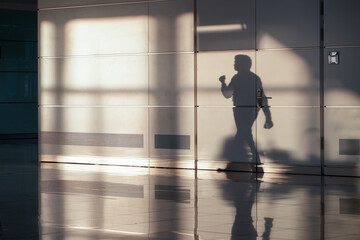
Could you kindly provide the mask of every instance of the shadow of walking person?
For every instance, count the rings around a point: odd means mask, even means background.
[[[257,207],[256,200],[257,202],[257,195],[260,190],[262,181],[258,179],[261,178],[263,173],[242,173],[230,171],[224,171],[228,180],[222,187],[224,195],[224,198],[233,203],[236,210],[234,221],[231,230],[231,240],[270,240],[270,239],[274,218],[264,217],[263,222],[264,227],[260,227],[257,223],[262,220],[257,219],[257,209],[252,209]],[[261,228],[263,232],[260,237],[257,227]]]
[[[228,86],[225,82],[226,78],[224,75],[219,78],[221,85],[221,92],[225,98],[232,98],[234,107],[233,109],[233,113],[237,130],[235,137],[235,147],[234,149],[236,158],[235,162],[250,162],[254,164],[261,164],[261,162],[257,152],[252,132],[252,126],[257,118],[258,112],[262,109],[266,118],[264,128],[268,129],[272,128],[273,124],[270,111],[267,105],[267,98],[265,95],[260,78],[250,70],[252,65],[251,59],[246,55],[236,55],[235,58],[234,69],[238,72],[232,78]]]
[[[256,201],[257,187],[258,183],[257,182],[256,175],[253,173],[242,173],[230,172],[225,172],[225,173],[230,182],[228,181],[223,185],[224,197],[234,205],[236,211],[233,224],[231,230],[231,240],[244,240],[242,239],[251,240],[257,240],[257,233],[254,216],[253,215],[253,207],[256,206],[255,201]]]

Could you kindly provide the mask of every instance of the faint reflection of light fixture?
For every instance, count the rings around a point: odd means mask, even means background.
[[[229,32],[245,30],[247,29],[247,25],[245,24],[225,24],[223,25],[214,25],[198,26],[197,28],[197,32],[200,33],[210,33],[225,32]]]

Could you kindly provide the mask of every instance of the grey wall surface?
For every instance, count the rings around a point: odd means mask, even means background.
[[[170,1],[39,1],[39,15],[40,43],[39,51],[40,73],[40,103],[42,142],[41,150],[44,156],[74,156],[79,158],[90,155],[106,157],[107,161],[132,165],[148,165],[150,157],[159,161],[161,166],[172,166],[194,160],[194,36],[194,2],[190,0]],[[135,143],[131,136],[138,136]]]
[[[39,43],[41,132],[64,139],[53,141],[42,140],[43,161],[99,161],[83,157],[89,155],[107,157],[100,160],[106,163],[170,167],[196,167],[210,169],[227,168],[246,169],[245,165],[254,166],[261,164],[264,171],[313,173],[318,175],[329,162],[336,166],[358,167],[359,155],[352,155],[350,160],[344,160],[343,151],[329,150],[339,148],[339,139],[352,139],[357,137],[346,132],[345,120],[334,124],[331,107],[341,107],[340,111],[352,111],[357,117],[358,95],[356,80],[356,69],[357,34],[351,35],[349,29],[357,29],[357,1],[308,0],[304,1],[266,0],[251,1],[247,0],[172,0],[160,1],[84,0],[64,1],[39,1]],[[143,136],[143,148],[131,148],[132,144],[115,145],[132,135]],[[340,65],[327,65],[327,51],[340,51]],[[81,142],[81,137],[98,138],[109,134],[120,139],[99,144],[99,140]],[[343,18],[344,11],[335,11],[339,7],[344,8],[350,14]],[[341,131],[334,130],[335,124],[342,124]],[[340,86],[345,86],[352,94],[340,90]],[[325,135],[325,150],[321,146],[321,139]],[[72,136],[77,136],[77,145],[70,140]],[[342,108],[350,105],[353,109]]]

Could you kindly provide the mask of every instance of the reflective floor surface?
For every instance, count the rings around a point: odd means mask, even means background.
[[[360,239],[360,178],[325,177],[298,175],[263,174],[259,175],[247,173],[164,169],[70,164],[43,163],[38,169],[36,160],[37,144],[27,143],[25,144],[0,144],[1,158],[0,181],[0,239],[42,239],[46,240],[61,239],[124,239],[128,240],[159,239],[192,239],[196,240],[205,239],[246,239],[305,240],[312,239]]]

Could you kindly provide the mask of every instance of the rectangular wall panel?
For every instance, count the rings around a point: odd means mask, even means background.
[[[255,1],[249,0],[229,0],[225,1],[221,0],[197,0],[197,30],[198,44],[197,49],[201,51],[210,50],[225,50],[248,49],[255,49]]]
[[[149,108],[150,116],[150,129],[149,133],[150,153],[150,166],[173,167],[194,167],[194,108],[190,107],[155,107],[153,108]]]
[[[85,133],[63,132],[53,132],[41,131],[41,138],[43,142],[46,142],[46,144],[67,145],[89,146],[112,147],[138,148],[144,148],[144,138],[143,134],[117,134],[95,133]]]
[[[360,16],[359,14],[360,2],[356,0],[345,0],[341,1],[333,0],[325,0],[324,9],[324,41],[326,46],[344,46],[348,45],[352,46],[356,46],[360,45],[360,34],[357,30],[360,26]]]
[[[228,51],[226,52],[202,52],[197,55],[197,102],[199,106],[230,106],[234,105],[241,106],[256,106],[256,82],[257,80],[255,72],[255,51]],[[224,88],[222,92],[222,85],[220,79],[224,75],[224,81],[227,87],[231,88]],[[237,69],[244,69],[242,73],[238,73]],[[240,59],[236,64],[235,62],[236,57]],[[238,101],[234,102],[234,95]],[[234,66],[238,64],[238,68]]]
[[[194,54],[161,54],[157,55],[149,55],[149,105],[156,106],[194,106]]]
[[[292,50],[270,51],[258,51],[256,54],[256,72],[261,79],[264,92],[267,97],[272,97],[268,101],[269,106],[316,106],[320,104],[320,76],[319,53],[319,49],[312,49],[310,50]]]
[[[40,56],[57,56],[107,54],[128,53],[143,53],[148,51],[148,13],[147,3],[138,3],[140,4],[107,5],[94,7],[50,10],[39,10],[40,52]]]
[[[314,46],[319,46],[320,42],[320,5],[319,0],[305,0],[299,1],[277,0],[258,0],[256,3],[256,45],[258,49],[269,48],[305,47]]]
[[[125,105],[148,105],[148,56],[142,55],[132,55],[126,56],[122,56],[92,57],[70,58],[44,58],[40,59],[40,67],[41,101],[41,105]]]
[[[324,100],[326,106],[360,106],[360,82],[358,81],[358,77],[360,73],[359,65],[357,59],[360,52],[360,48],[354,47],[349,48],[326,48],[324,52],[324,83],[325,93]],[[339,57],[339,64],[328,64],[328,57],[332,52],[337,53]]]
[[[38,71],[36,59],[37,57],[37,42],[23,41],[0,41],[1,56],[0,57],[0,71],[24,72],[36,72]]]
[[[172,0],[170,1],[155,1],[149,3],[149,52],[167,52],[190,51],[194,51],[194,0]]]
[[[355,172],[355,168],[359,168],[360,166],[359,159],[360,161],[360,154],[357,154],[359,146],[356,145],[360,139],[360,108],[332,108],[325,108],[325,134],[325,166],[332,166],[352,168]]]
[[[260,159],[265,168],[269,164],[279,164],[284,166],[288,165],[303,166],[315,166],[320,167],[320,108],[310,107],[275,107],[269,109],[271,116],[271,120],[274,126],[270,128],[266,125],[267,121],[264,113],[260,110],[257,120],[257,147]]]
[[[72,157],[91,156],[95,157],[103,156],[116,159],[113,163],[117,164],[116,158],[121,164],[121,159],[128,159],[127,164],[131,165],[131,161],[135,162],[137,158],[148,158],[148,128],[147,121],[148,110],[145,108],[113,108],[109,107],[103,108],[82,108],[78,107],[68,108],[53,108],[43,107],[41,110],[41,151],[42,155],[56,155]]]
[[[236,108],[228,107],[199,107],[198,110],[198,164],[200,168],[210,169],[227,168],[233,168],[229,163],[236,163],[232,165],[243,163],[249,165],[254,165],[257,161],[255,144],[257,140],[255,118],[256,120],[256,108],[244,108],[240,107]],[[252,168],[248,168],[241,169],[249,171]]]

